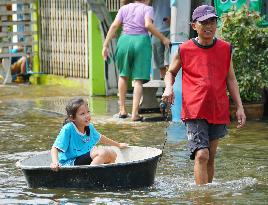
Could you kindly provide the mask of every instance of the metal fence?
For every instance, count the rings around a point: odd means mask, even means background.
[[[120,7],[121,3],[120,2],[122,1],[118,0],[106,0],[106,5],[109,11],[111,12],[118,11]]]

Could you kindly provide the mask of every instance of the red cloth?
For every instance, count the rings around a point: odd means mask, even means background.
[[[230,67],[231,53],[231,44],[217,38],[215,44],[210,47],[201,47],[192,39],[180,45],[180,56],[182,64],[182,120],[191,119],[206,119],[209,123],[216,124],[230,124],[229,109],[229,100],[227,94],[227,87],[226,83],[228,72]]]

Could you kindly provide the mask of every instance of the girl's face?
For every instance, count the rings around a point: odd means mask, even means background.
[[[197,31],[199,37],[206,40],[213,39],[214,36],[216,31],[217,26],[217,22],[216,18],[210,18],[204,21],[200,22],[197,21],[192,24],[193,29]]]
[[[78,109],[74,118],[73,117],[73,121],[77,126],[81,127],[79,126],[88,126],[89,123],[91,119],[90,112],[87,104],[82,104],[84,105],[81,105]]]

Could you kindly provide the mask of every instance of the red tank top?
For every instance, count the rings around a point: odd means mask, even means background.
[[[231,45],[223,40],[215,39],[214,44],[211,46],[205,47],[197,43],[197,40],[191,39],[184,43],[180,47],[180,56],[182,64],[182,120],[193,119],[206,119],[209,123],[216,124],[230,124],[229,109],[229,100],[227,94],[227,87],[226,83],[228,72],[230,67],[231,53]]]

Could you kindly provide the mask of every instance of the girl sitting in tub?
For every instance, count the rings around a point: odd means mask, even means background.
[[[64,124],[53,145],[51,151],[52,162],[50,166],[54,171],[58,171],[59,166],[88,165],[92,165],[110,163],[114,163],[116,159],[116,152],[111,149],[107,148],[98,148],[94,146],[99,142],[109,145],[116,146],[120,148],[125,148],[129,145],[125,143],[119,143],[108,138],[98,132],[90,122],[91,118],[90,113],[87,102],[81,98],[75,98],[69,101],[66,107],[67,117],[64,122]]]

